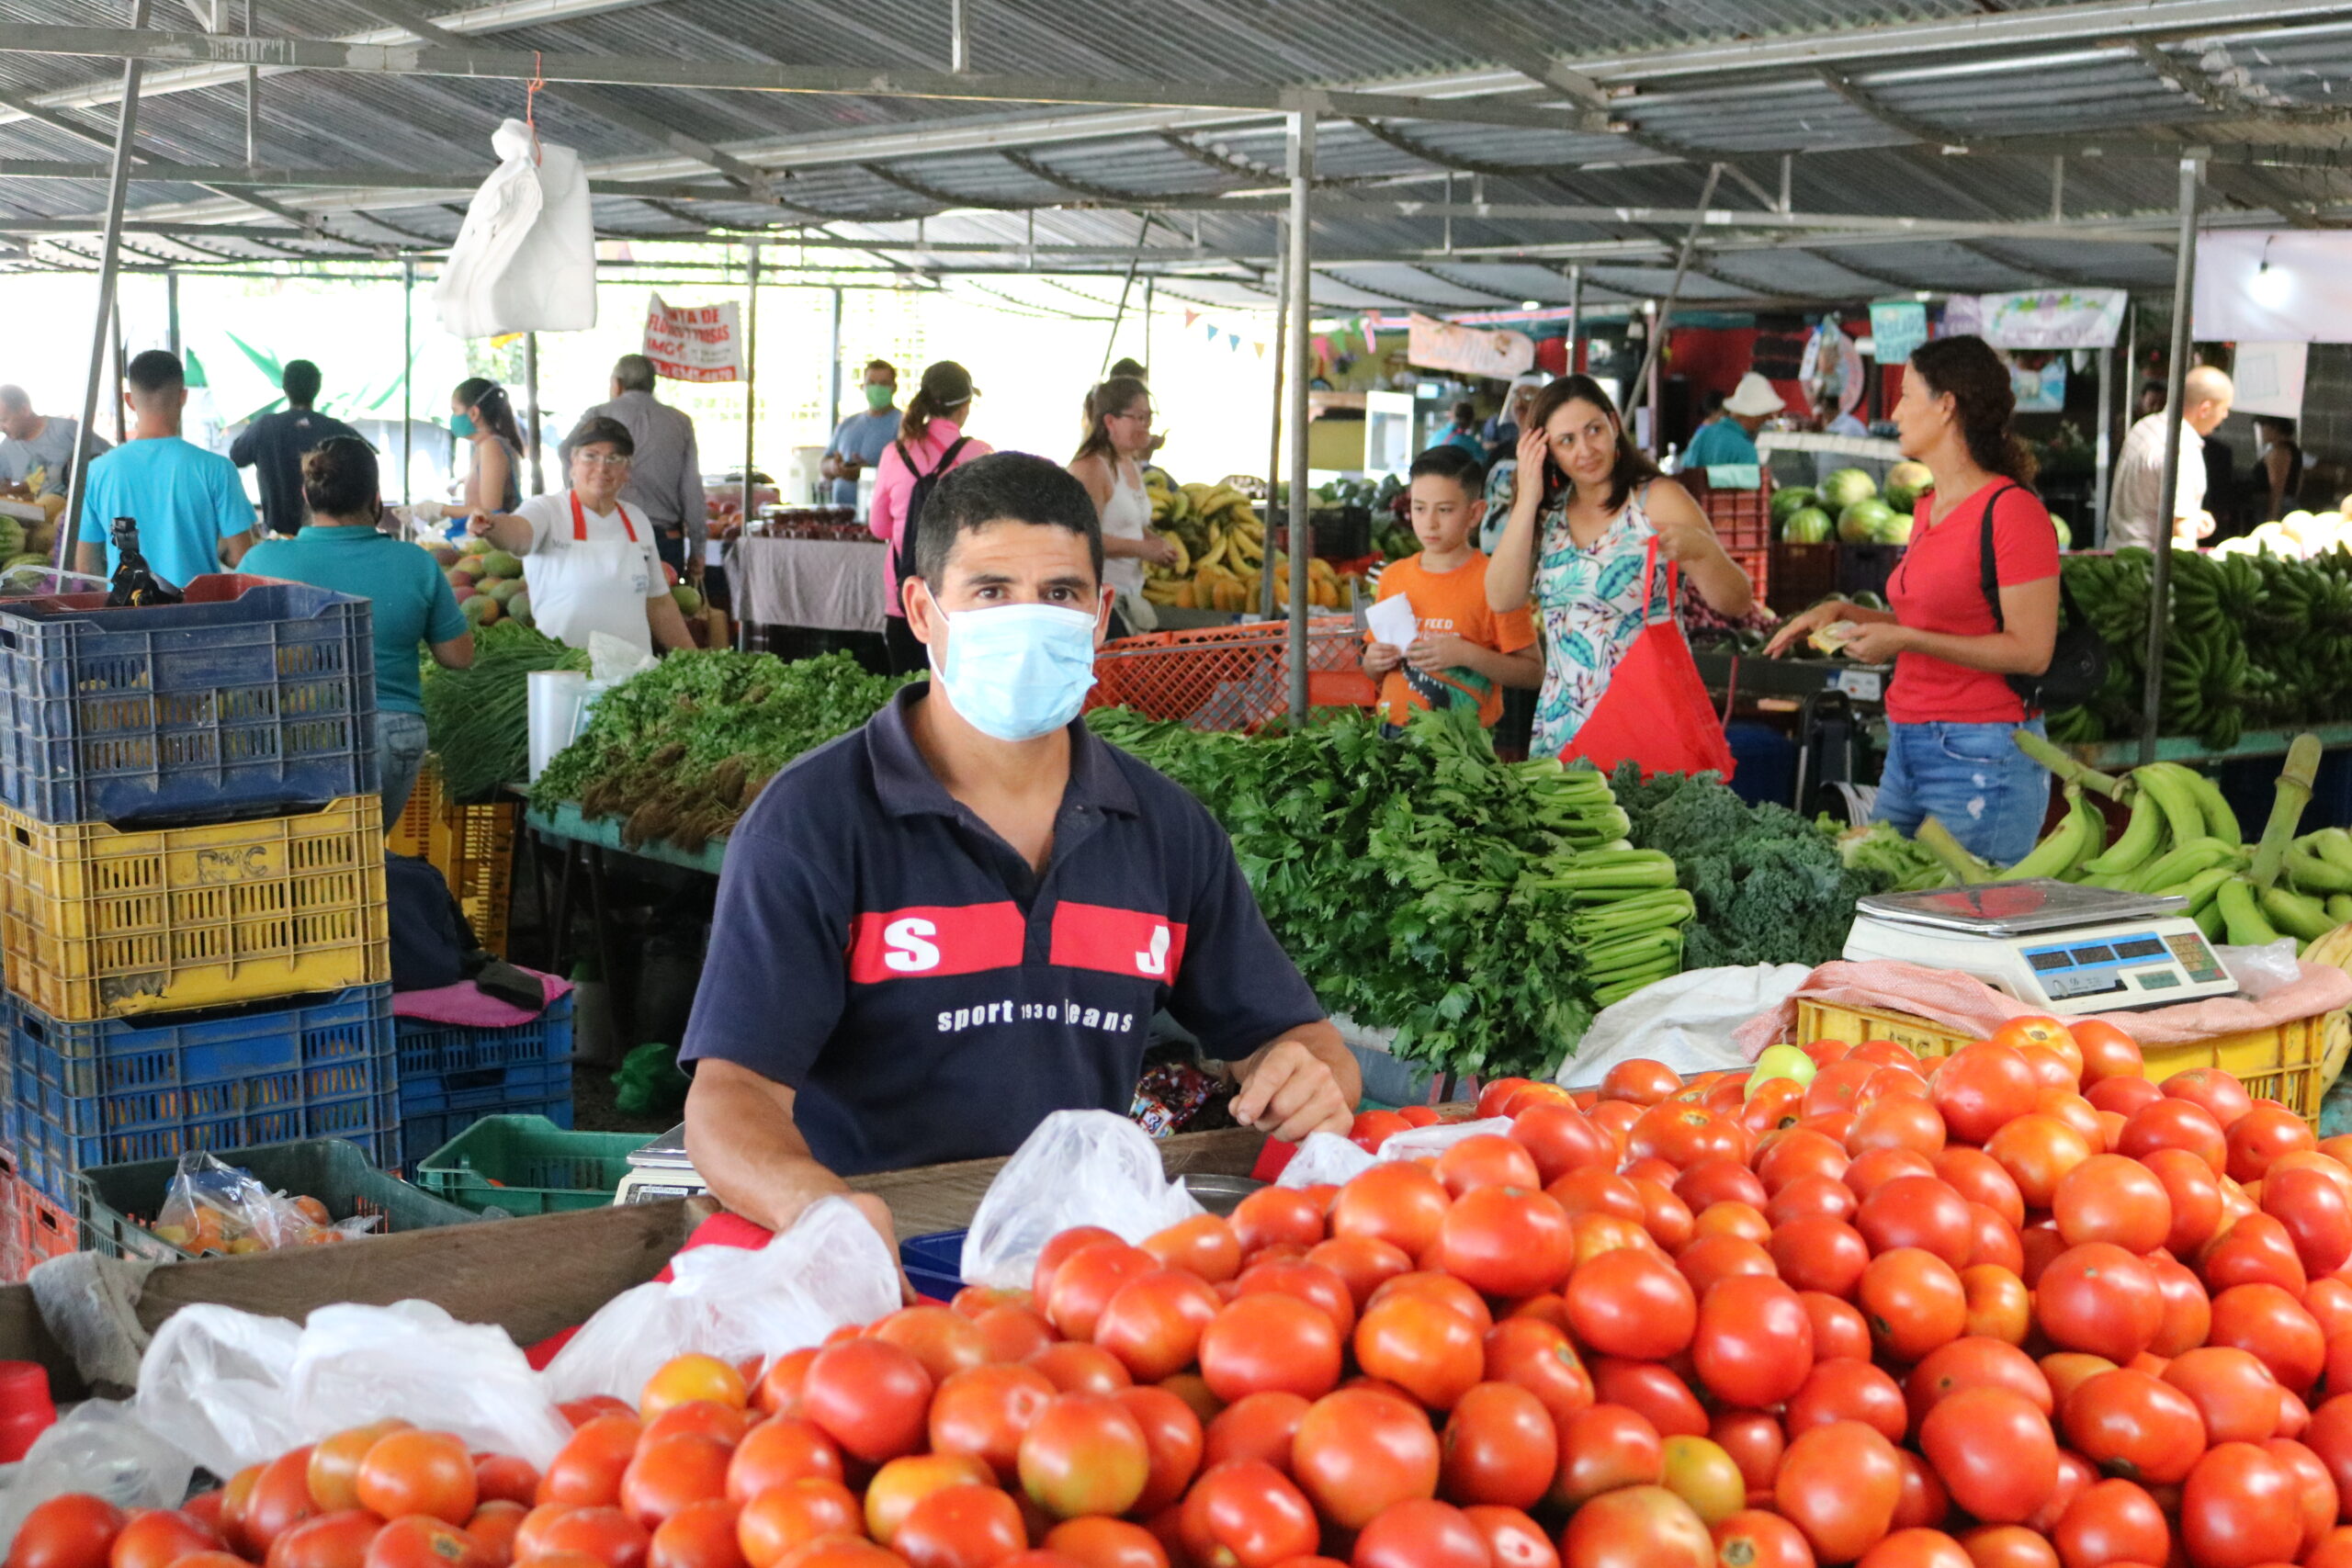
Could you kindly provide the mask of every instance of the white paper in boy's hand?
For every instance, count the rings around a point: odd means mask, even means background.
[[[1366,625],[1377,640],[1402,652],[1415,640],[1418,634],[1418,619],[1411,607],[1408,596],[1401,593],[1377,601],[1366,614]]]

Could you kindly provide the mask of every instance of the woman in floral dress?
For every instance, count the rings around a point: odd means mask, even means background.
[[[1553,381],[1539,395],[1521,433],[1510,515],[1486,577],[1489,604],[1499,611],[1522,607],[1532,598],[1546,665],[1531,747],[1532,756],[1556,756],[1570,746],[1643,626],[1644,564],[1656,540],[1662,592],[1665,565],[1675,561],[1706,604],[1725,617],[1743,616],[1754,604],[1752,583],[1719,544],[1703,510],[1631,444],[1609,394],[1589,376],[1574,375]]]

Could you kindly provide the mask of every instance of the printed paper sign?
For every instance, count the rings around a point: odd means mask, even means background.
[[[1523,333],[1478,330],[1415,314],[1408,317],[1408,363],[1426,368],[1448,369],[1485,378],[1506,379],[1531,370],[1535,360],[1533,341]]]
[[[1927,316],[1925,304],[1916,301],[1874,302],[1869,307],[1875,359],[1881,365],[1905,365],[1914,351],[1927,341]]]
[[[741,337],[739,328],[739,305],[735,302],[698,307],[670,307],[656,294],[650,297],[645,328],[642,352],[661,377],[674,380],[695,382],[733,381],[742,378]]]

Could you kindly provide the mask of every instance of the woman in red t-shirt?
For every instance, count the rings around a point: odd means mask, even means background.
[[[1917,501],[1912,538],[1888,585],[1892,614],[1832,600],[1792,619],[1767,648],[1773,654],[1823,626],[1849,621],[1858,628],[1842,651],[1861,662],[1896,665],[1886,700],[1890,746],[1873,815],[1908,833],[1933,814],[1973,853],[1999,866],[2013,863],[2032,847],[2048,808],[2049,774],[2015,747],[2012,730],[2042,728],[2040,715],[2009,684],[2008,676],[2041,674],[2050,663],[2059,623],[2059,554],[2051,516],[2030,490],[2034,462],[2008,430],[2015,401],[2007,366],[1980,338],[1962,336],[1932,341],[1913,353],[1894,414],[1903,453],[1929,468],[1934,486]],[[1989,512],[1998,614],[1985,593],[1982,557]]]

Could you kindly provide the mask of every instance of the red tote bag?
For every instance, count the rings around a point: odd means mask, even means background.
[[[1562,760],[1586,759],[1606,772],[1629,760],[1644,773],[1716,772],[1728,781],[1735,766],[1724,731],[1675,617],[1679,568],[1668,562],[1663,597],[1657,593],[1657,543],[1653,537],[1645,563],[1644,628],[1615,667],[1599,704],[1562,752]]]

